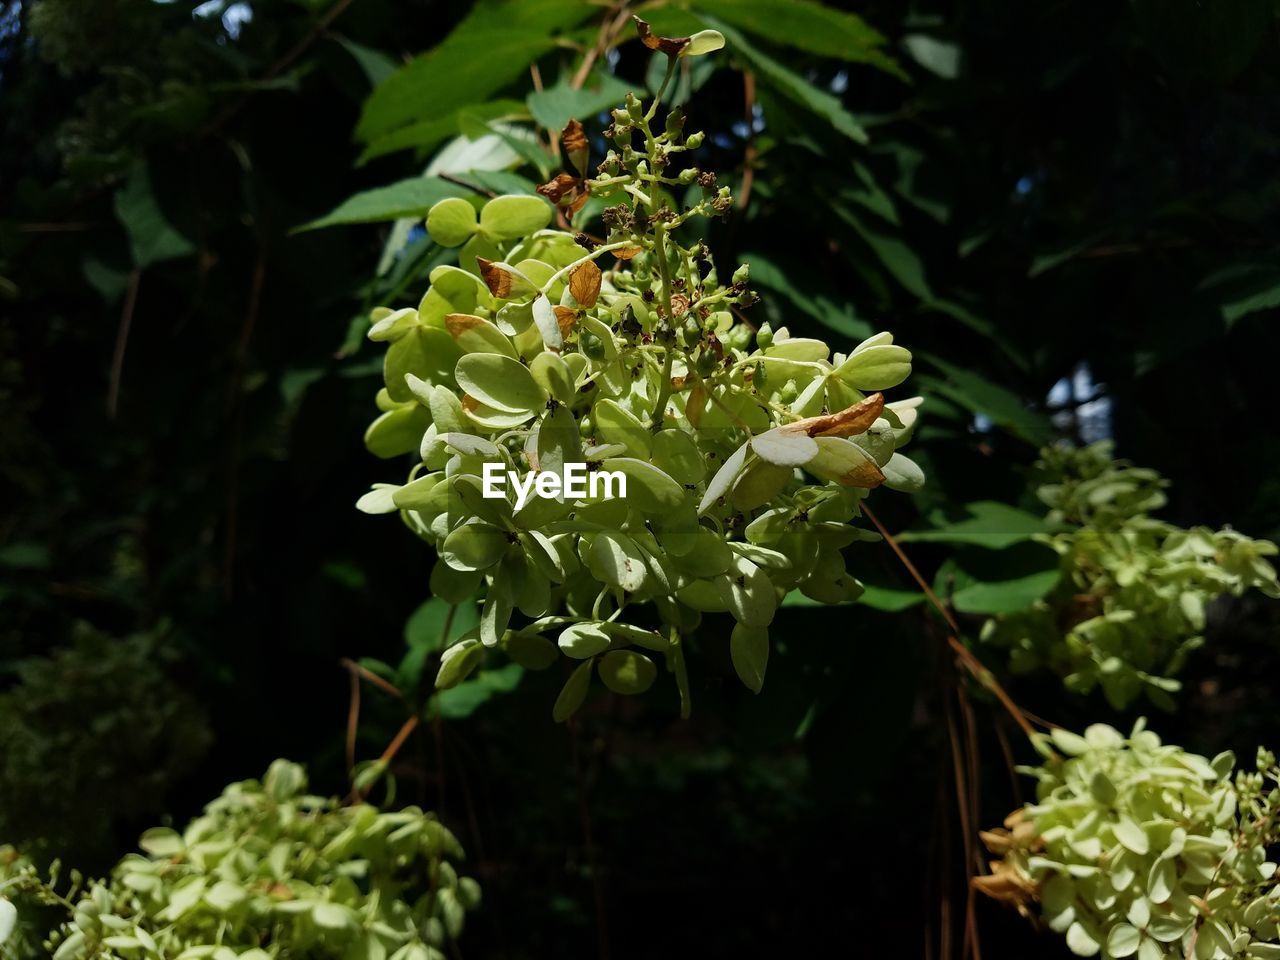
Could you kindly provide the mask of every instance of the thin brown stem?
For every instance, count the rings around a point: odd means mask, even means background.
[[[908,557],[898,542],[864,502],[861,507],[862,511],[872,522],[925,595],[953,632],[947,639],[948,644],[955,653],[958,660],[970,675],[993,694],[1028,737],[1034,736],[1035,731],[1026,713],[1016,704],[991,673],[957,636],[961,632],[958,623]]]
[[[498,195],[495,191],[479,186],[453,174],[442,172],[434,175],[441,179],[455,184],[493,199]]]
[[[353,677],[359,677],[397,698],[403,700],[405,695],[393,684],[347,657],[340,660],[341,665],[351,673]]]
[[[596,43],[585,53],[582,61],[570,82],[570,88],[581,89],[596,61],[609,49],[617,35],[622,31],[630,20],[628,4],[625,0],[609,11],[602,20],[597,36]]]
[[[744,102],[744,117],[747,133],[747,139],[743,159],[744,165],[741,190],[737,199],[738,209],[746,209],[754,180],[754,165],[757,155],[757,150],[754,131],[754,113],[756,93],[756,87],[754,73],[748,70],[743,72]]]
[[[354,768],[356,760],[356,753],[361,697],[361,687],[359,674],[353,670],[350,674],[350,697],[348,715],[346,743],[346,756],[347,768],[349,775]]]
[[[110,374],[108,394],[106,404],[108,419],[115,420],[117,415],[123,368],[129,338],[140,284],[141,268],[135,268],[129,275],[128,284],[117,333]]]

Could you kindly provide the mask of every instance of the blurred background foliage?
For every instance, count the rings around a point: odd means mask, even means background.
[[[1119,454],[1170,478],[1165,519],[1280,535],[1280,433],[1271,422],[1280,339],[1280,49],[1274,0],[861,3],[854,14],[803,0],[660,0],[623,7],[568,0],[210,0],[206,2],[7,0],[0,2],[0,691],[0,836],[100,872],[163,810],[182,823],[206,797],[282,755],[307,762],[321,792],[341,792],[350,679],[340,660],[410,665],[397,678],[414,689],[440,628],[426,598],[426,548],[351,508],[374,466],[360,441],[381,376],[379,352],[362,340],[370,306],[416,304],[430,269],[453,254],[431,245],[419,218],[443,195],[528,191],[555,167],[547,137],[575,114],[598,136],[601,110],[658,76],[625,19],[636,11],[667,35],[713,26],[729,39],[724,53],[685,63],[673,95],[709,135],[701,158],[742,201],[711,237],[721,264],[748,259],[762,300],[751,319],[845,341],[887,328],[916,353],[915,389],[928,397],[914,452],[930,478],[922,495],[884,501],[884,519],[947,596],[975,582],[996,584],[962,610],[967,628],[1053,587],[1047,551],[1025,541],[1041,514],[1027,475],[1042,443],[1113,438]],[[679,722],[674,702],[594,700],[569,734],[545,715],[559,678],[494,674],[438,709],[396,759],[401,798],[432,804],[462,839],[486,897],[464,944],[481,955],[737,956],[829,946],[913,956],[958,943],[965,914],[965,843],[951,768],[957,711],[977,710],[968,811],[991,823],[1020,800],[1007,774],[1004,723],[979,695],[960,702],[936,627],[887,548],[861,574],[873,589],[854,607],[784,610],[766,692],[754,698],[735,683],[725,644],[702,639],[694,720]],[[1208,645],[1188,665],[1176,711],[1157,726],[1192,749],[1252,748],[1275,734],[1276,608],[1249,596],[1211,607]],[[1066,726],[1118,716],[1101,697],[1071,698],[1052,676],[1011,681],[1017,699]],[[990,903],[970,907],[993,955],[1065,950]],[[356,755],[375,758],[405,720],[404,706],[366,685]]]

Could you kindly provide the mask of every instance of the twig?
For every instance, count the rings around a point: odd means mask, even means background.
[[[393,684],[352,660],[348,658],[342,658],[340,664],[355,676],[362,678],[402,701],[405,695]]]
[[[271,64],[258,80],[258,84],[271,80],[286,69],[313,45],[325,32],[332,23],[352,4],[353,0],[338,0],[317,21],[308,33],[283,55]],[[238,113],[257,91],[252,90],[245,94],[214,117],[197,132],[196,141],[200,140],[217,131]]]
[[[608,50],[617,34],[623,30],[630,19],[628,4],[625,0],[614,8],[618,11],[610,20],[608,13],[602,20],[595,45],[584,55],[583,60],[570,82],[571,89],[581,89],[596,61]]]
[[[755,101],[755,77],[752,71],[743,71],[744,103],[744,118],[746,126],[747,138],[743,158],[744,166],[741,191],[737,199],[738,209],[745,209],[750,196],[754,177],[754,163],[757,156],[757,149],[755,139],[754,113]]]
[[[948,644],[956,654],[959,662],[980,684],[992,692],[1027,736],[1032,737],[1036,732],[1028,718],[1028,714],[1017,705],[985,666],[957,637],[961,631],[954,617],[942,603],[894,538],[864,502],[861,507],[862,511],[873,523],[925,595],[953,632],[947,639]]]
[[[354,769],[355,763],[361,695],[360,675],[354,670],[350,670],[350,697],[348,715],[346,747],[346,756],[348,775]]]
[[[944,694],[944,703],[947,731],[951,749],[954,786],[958,818],[960,822],[966,879],[971,868],[973,853],[972,834],[976,832],[971,814],[970,793],[960,739],[956,729],[955,710],[948,695]],[[966,919],[961,957],[969,957],[972,943],[972,930],[969,921],[969,901],[966,907]]]
[[[473,183],[466,180],[453,174],[441,172],[434,175],[442,179],[491,198],[498,196],[496,192]]]
[[[113,355],[106,406],[108,419],[115,420],[118,412],[118,405],[123,366],[140,284],[141,268],[135,267],[129,276],[128,285],[117,334]]]

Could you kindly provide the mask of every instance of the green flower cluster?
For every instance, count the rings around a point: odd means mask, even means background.
[[[1083,737],[1060,729],[1037,737],[1047,762],[1027,772],[1038,778],[1037,802],[1015,813],[1002,829],[982,834],[989,848],[1003,858],[991,864],[993,874],[974,879],[975,887],[1030,914],[1036,901],[1049,928],[1063,935],[1075,955],[1146,960],[1228,960],[1277,960],[1280,956],[1280,878],[1266,848],[1280,840],[1280,769],[1272,752],[1259,749],[1255,770],[1232,773],[1236,759],[1228,752],[1209,760],[1164,743],[1139,720],[1128,739],[1106,724],[1090,725]]]
[[[912,431],[919,399],[886,404],[881,393],[909,376],[912,355],[885,332],[834,356],[826,342],[748,326],[739,315],[753,300],[745,265],[723,284],[705,243],[679,239],[691,219],[726,214],[733,202],[712,174],[678,162],[701,142],[701,134],[684,135],[678,109],[655,131],[655,110],[630,96],[603,134],[611,149],[589,177],[587,136],[575,120],[559,137],[572,168],[538,190],[569,215],[592,202],[609,234],[602,241],[548,227],[553,209],[538,197],[500,196],[481,203],[455,197],[436,204],[427,218],[428,233],[443,247],[461,246],[459,266],[439,265],[418,308],[376,311],[369,337],[386,342],[385,383],[365,442],[378,455],[418,454],[406,484],[379,484],[357,504],[368,513],[399,512],[409,528],[439,551],[430,586],[435,595],[455,603],[483,594],[481,624],[445,653],[437,686],[458,684],[497,646],[531,670],[549,667],[561,653],[577,663],[552,712],[561,721],[578,709],[596,673],[609,689],[629,695],[649,689],[659,671],[650,654],[662,654],[689,708],[682,640],[709,612],[733,615],[732,660],[745,685],[759,691],[769,652],[768,628],[783,595],[795,589],[822,603],[854,599],[862,588],[846,571],[841,548],[874,536],[851,525],[868,490],[880,484],[911,492],[924,482],[920,469],[897,451]],[[564,474],[568,463],[625,475],[628,496],[530,497],[526,502],[482,497],[482,470],[495,463],[518,476]]]
[[[305,795],[306,776],[299,765],[277,760],[262,780],[233,784],[180,834],[168,828],[151,829],[140,840],[146,855],[128,855],[116,867],[109,882],[73,883],[73,892],[63,895],[37,880],[29,865],[10,867],[10,880],[0,882],[0,894],[25,893],[33,902],[63,907],[70,917],[47,945],[57,960],[137,960],[162,957],[180,960],[268,960],[275,957],[340,958],[344,960],[443,960],[446,944],[461,934],[466,911],[479,904],[479,887],[471,878],[459,877],[448,859],[463,856],[457,840],[433,815],[412,807],[386,814],[369,805],[342,806],[339,800]],[[0,899],[0,933],[4,932],[7,903]]]
[[[1085,694],[1099,685],[1112,706],[1122,708],[1143,691],[1160,706],[1172,707],[1170,694],[1181,687],[1172,676],[1180,671],[1188,655],[1203,644],[1206,604],[1224,594],[1238,596],[1254,586],[1270,597],[1280,597],[1280,582],[1268,558],[1277,554],[1276,544],[1252,539],[1228,528],[1217,531],[1202,527],[1183,529],[1148,515],[1165,504],[1164,481],[1153,471],[1113,460],[1109,442],[1082,448],[1048,448],[1037,467],[1046,480],[1036,493],[1049,508],[1048,520],[1061,531],[1037,537],[1061,555],[1062,578],[1054,591],[1025,611],[995,618],[983,626],[982,640],[1009,648],[1011,669],[1023,673],[1046,665],[1063,676],[1067,689]]]

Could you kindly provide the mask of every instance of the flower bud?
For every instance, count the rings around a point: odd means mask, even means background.
[[[706,135],[701,131],[697,131],[689,136],[685,141],[685,148],[692,150],[698,149],[703,143]]]
[[[756,332],[756,341],[759,349],[766,350],[773,343],[773,331],[769,323],[765,321]]]

